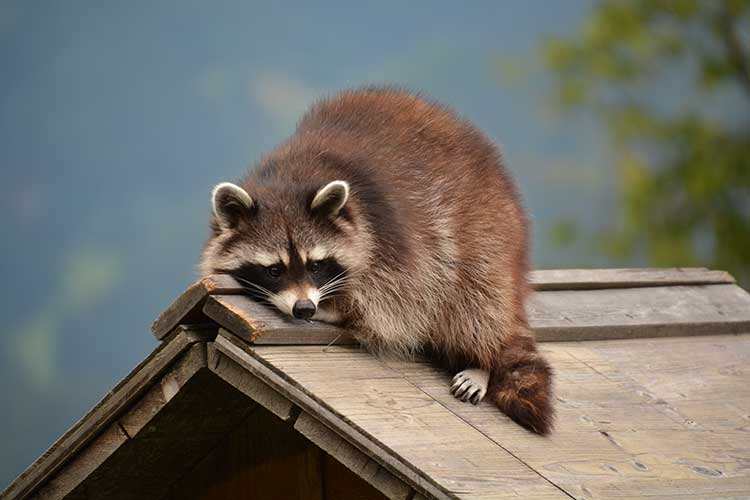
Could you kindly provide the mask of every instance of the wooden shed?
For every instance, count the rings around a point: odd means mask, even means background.
[[[450,375],[423,360],[411,362],[376,358],[354,344],[348,333],[328,325],[291,322],[252,302],[230,277],[218,276],[202,280],[186,291],[152,326],[161,345],[0,495],[4,499],[321,499],[526,498],[531,499],[750,498],[750,297],[727,273],[703,269],[535,271],[530,278],[537,291],[528,305],[531,324],[556,372],[557,427],[548,438],[531,434],[509,420],[488,402],[475,406],[455,400],[448,391]]]

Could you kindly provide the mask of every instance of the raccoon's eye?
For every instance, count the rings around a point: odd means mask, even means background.
[[[312,261],[309,266],[309,271],[314,274],[319,272],[321,269],[321,265],[319,261]]]
[[[281,267],[277,265],[273,265],[266,268],[267,273],[272,277],[275,278],[281,277],[282,271]]]

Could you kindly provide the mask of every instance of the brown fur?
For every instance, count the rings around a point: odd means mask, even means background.
[[[222,235],[216,223],[201,266],[204,275],[221,269],[215,263],[241,241],[259,245],[277,233],[300,247],[322,240],[341,249],[343,265],[353,274],[344,296],[328,302],[326,307],[337,311],[365,345],[374,350],[408,354],[429,348],[455,369],[482,368],[491,372],[489,395],[503,412],[531,431],[548,433],[552,422],[552,370],[537,350],[527,327],[524,304],[527,293],[528,224],[519,195],[496,147],[477,129],[442,106],[395,88],[371,88],[346,92],[319,102],[303,117],[294,135],[270,154],[240,184],[260,206],[257,215],[238,226],[237,233]],[[350,183],[351,197],[335,222],[311,220],[305,212],[317,189],[336,178]]]

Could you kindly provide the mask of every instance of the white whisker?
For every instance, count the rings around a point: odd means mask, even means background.
[[[324,293],[321,294],[320,293],[321,297],[331,294],[329,293],[332,293],[338,292],[346,288],[345,286],[339,286],[341,287],[337,287],[326,290]]]
[[[319,303],[321,303],[327,300],[333,298],[340,297],[343,295],[339,294],[333,294],[329,295],[323,296],[319,299]]]
[[[251,289],[246,286],[242,287],[249,292],[251,296],[259,300],[259,302],[275,307],[277,307],[273,300],[278,298],[278,294],[274,293],[262,286],[239,277],[235,277],[241,284],[248,285]]]
[[[344,277],[340,279],[346,279],[347,277],[345,275],[346,271],[343,271],[335,276],[329,280],[323,285],[320,287],[320,291],[325,289],[333,283],[339,278],[343,275]]]

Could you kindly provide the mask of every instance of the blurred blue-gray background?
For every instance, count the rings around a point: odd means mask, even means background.
[[[725,125],[741,136],[736,158],[743,158],[747,126],[747,97],[730,76],[706,86],[689,61],[675,64],[671,73],[658,76],[620,74],[606,54],[619,42],[649,45],[647,35],[617,32],[634,18],[647,26],[644,12],[606,16],[607,1],[399,2],[267,2],[199,1],[55,2],[0,0],[0,265],[3,287],[0,304],[0,488],[5,486],[156,346],[148,325],[196,276],[194,266],[207,231],[210,189],[216,182],[237,179],[252,162],[291,132],[298,117],[316,97],[366,83],[401,83],[450,105],[484,129],[502,148],[523,192],[533,221],[533,264],[535,268],[646,265],[723,265],[736,273],[748,268],[732,232],[747,222],[747,176],[727,174],[722,182],[733,182],[739,223],[716,231],[710,222],[666,242],[638,207],[653,207],[655,177],[671,167],[651,164],[631,134],[655,125],[637,114],[620,127],[594,103],[594,82],[605,87],[601,100],[609,105],[620,96],[641,96],[648,106]],[[696,94],[712,107],[708,119],[689,104]],[[699,180],[697,189],[710,201],[715,185]],[[730,174],[748,164],[728,158]],[[636,241],[641,228],[657,240]],[[718,243],[729,238],[731,252],[726,255]],[[741,38],[748,34],[745,22],[736,28]],[[696,210],[713,214],[711,205]]]

